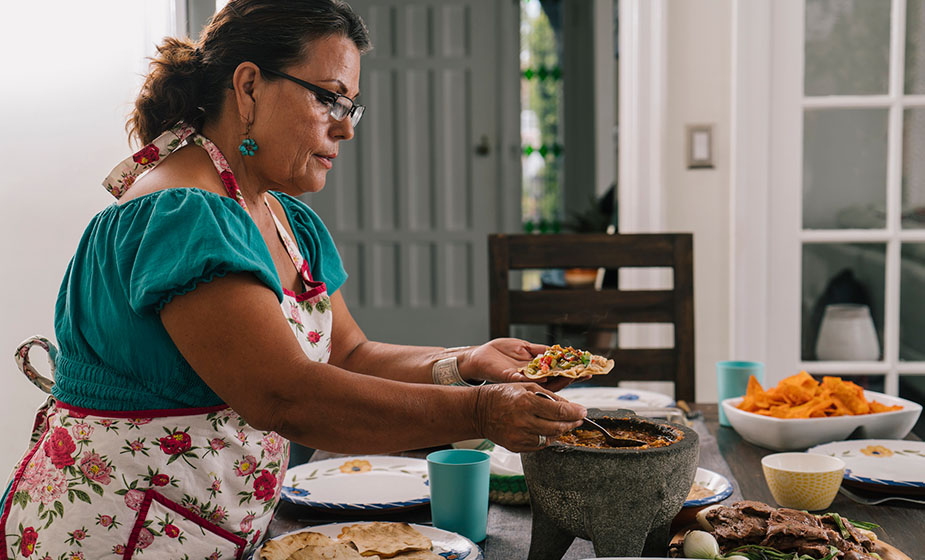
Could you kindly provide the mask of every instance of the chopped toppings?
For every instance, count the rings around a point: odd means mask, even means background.
[[[591,363],[592,356],[590,352],[578,350],[570,346],[564,348],[559,345],[553,345],[547,349],[544,353],[534,358],[526,368],[525,371],[526,375],[530,376],[539,372],[546,373],[553,369],[565,370],[580,365],[586,366]]]

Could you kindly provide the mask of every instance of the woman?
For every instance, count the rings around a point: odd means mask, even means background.
[[[130,557],[142,551],[150,558],[242,557],[264,536],[279,496],[290,440],[335,452],[385,453],[483,436],[516,451],[542,448],[546,439],[578,426],[585,409],[560,399],[550,402],[532,394],[543,390],[513,370],[545,347],[507,338],[466,349],[405,347],[369,342],[353,320],[338,289],[347,277],[327,230],[310,208],[290,196],[321,190],[342,142],[351,138],[364,109],[357,102],[361,54],[370,47],[365,26],[349,7],[335,0],[233,0],[214,18],[197,45],[170,38],[159,48],[129,126],[146,147],[118,166],[104,183],[119,200],[91,220],[66,274],[56,307],[57,361],[55,400],[37,420],[38,439],[17,467],[0,518],[6,542],[0,557]],[[495,382],[474,388],[462,380]]]

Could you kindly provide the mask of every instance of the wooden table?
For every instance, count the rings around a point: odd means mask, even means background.
[[[876,531],[881,539],[903,551],[912,558],[925,558],[925,506],[912,504],[904,505],[896,501],[877,505],[865,505],[857,503],[839,493],[828,511],[836,512],[850,519],[875,523],[882,527]],[[703,413],[707,426],[716,437],[721,452],[727,463],[744,498],[776,505],[764,479],[760,462],[763,457],[774,452],[751,444],[743,440],[731,427],[719,427],[716,404],[694,406]],[[911,434],[907,439],[918,441],[918,437]]]
[[[829,510],[837,512],[850,519],[875,523],[882,527],[876,532],[885,541],[897,547],[912,558],[925,558],[925,506],[901,505],[897,502],[878,505],[861,505],[839,494]],[[693,405],[694,410],[702,412],[707,431],[716,438],[716,443],[732,474],[737,496],[776,505],[764,480],[760,463],[762,457],[775,452],[746,443],[733,429],[718,426],[717,404]],[[317,511],[282,502],[268,532],[271,537],[310,525],[360,520],[386,520],[430,524],[430,512],[428,506],[389,514],[333,514]],[[509,560],[495,557],[499,538],[515,538],[518,552],[524,557],[529,546],[529,508],[525,506],[502,506],[491,503],[489,515],[488,541],[482,544],[486,552],[486,560]],[[491,519],[503,519],[509,522],[520,522],[514,537],[510,531],[503,536],[498,534],[501,528],[491,526]],[[589,555],[581,553],[589,549],[590,543],[578,540],[565,558],[584,558]],[[335,456],[329,453],[317,452],[311,460],[318,460]],[[402,455],[423,457],[428,450],[417,450]],[[916,436],[910,434],[908,439],[919,440]],[[510,553],[512,543],[508,542],[507,549]]]

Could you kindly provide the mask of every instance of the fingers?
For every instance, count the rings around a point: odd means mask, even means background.
[[[581,421],[583,417],[587,415],[587,410],[580,404],[571,402],[557,394],[536,386],[537,391],[545,395],[550,398],[537,397],[544,402],[539,402],[536,414],[538,418],[554,421],[570,423]]]
[[[566,423],[543,421],[536,426],[517,434],[516,439],[516,444],[505,445],[505,447],[512,451],[535,451],[546,447],[551,443],[559,436],[581,425],[583,422]]]
[[[550,391],[558,391],[570,385],[574,380],[570,378],[558,377],[549,377],[544,379],[544,387]]]
[[[538,451],[548,446],[551,442],[552,438],[538,434],[523,434],[518,436],[516,440],[512,440],[503,447],[513,452],[527,452]]]
[[[524,341],[525,346],[531,355],[531,359],[537,355],[544,353],[548,349],[548,345],[534,343],[526,341]]]
[[[508,368],[502,372],[507,378],[508,382],[521,383],[529,382],[532,381],[519,371],[517,368]]]
[[[534,451],[546,446],[549,440],[581,425],[582,419],[587,413],[584,407],[545,390],[535,383],[517,383],[479,387],[483,397],[477,406],[479,419],[480,433],[485,437],[513,451]],[[548,395],[549,399],[536,396],[538,392]]]

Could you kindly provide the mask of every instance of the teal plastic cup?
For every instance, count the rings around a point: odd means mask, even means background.
[[[744,361],[721,361],[716,364],[719,413],[719,425],[724,426],[730,426],[722,407],[723,399],[745,396],[749,377],[754,376],[760,383],[764,384],[764,364],[760,362]]]
[[[431,514],[434,527],[460,534],[475,542],[481,542],[486,538],[489,490],[490,456],[482,451],[467,449],[448,449],[432,452],[426,456],[429,474]]]

